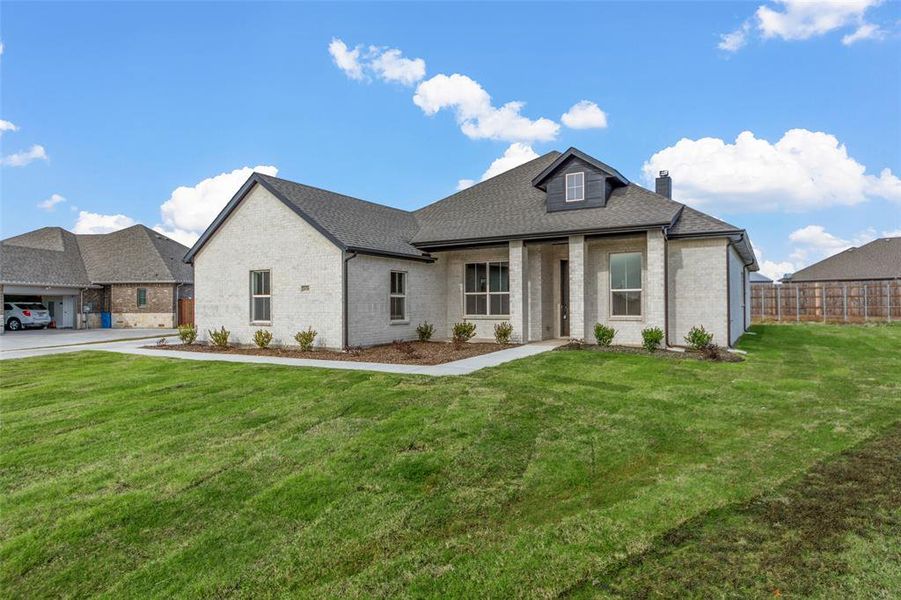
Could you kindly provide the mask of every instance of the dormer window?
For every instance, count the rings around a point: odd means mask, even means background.
[[[580,201],[584,200],[584,172],[579,172],[577,173],[571,173],[566,175],[565,184],[566,182],[566,193],[565,198],[566,202]]]

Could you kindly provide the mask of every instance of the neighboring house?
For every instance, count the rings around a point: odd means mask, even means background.
[[[860,247],[853,247],[784,277],[781,281],[788,283],[836,283],[836,282],[861,284],[901,280],[901,237],[880,238]]]
[[[747,232],[670,199],[671,179],[663,172],[657,182],[658,194],[631,183],[615,169],[573,148],[561,154],[554,151],[411,213],[258,173],[253,174],[185,256],[194,265],[196,292],[195,318],[201,333],[224,325],[238,343],[249,343],[255,329],[270,329],[277,343],[291,344],[294,333],[311,325],[319,333],[317,344],[337,348],[416,338],[416,324],[427,321],[435,325],[435,338],[448,339],[454,323],[466,320],[477,324],[477,338],[492,338],[495,324],[510,321],[516,342],[578,337],[591,342],[596,321],[617,329],[616,343],[639,344],[644,327],[662,327],[670,345],[680,345],[691,326],[704,325],[722,346],[734,343],[750,323],[748,272],[758,269]]]
[[[758,284],[765,284],[770,285],[774,283],[773,280],[767,277],[759,272],[750,272],[749,282],[753,285]]]
[[[42,301],[49,307],[57,327],[173,327],[177,322],[177,299],[193,296],[193,269],[182,260],[188,248],[142,225],[136,225],[113,233],[84,235],[72,233],[59,227],[43,228],[4,240],[0,245],[0,291],[6,301]]]

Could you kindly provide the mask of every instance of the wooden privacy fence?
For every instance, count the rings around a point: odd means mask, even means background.
[[[179,326],[187,324],[194,324],[194,299],[178,299],[178,324]]]
[[[901,280],[886,281],[865,281],[770,284],[751,284],[751,311],[752,321],[812,321],[860,323],[870,321],[901,321]]]

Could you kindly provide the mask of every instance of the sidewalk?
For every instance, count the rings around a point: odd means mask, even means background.
[[[144,347],[153,343],[147,339],[85,345],[7,351],[0,354],[0,360],[23,358],[88,350],[93,351],[106,351],[150,357],[171,358],[185,360],[230,362],[256,364],[272,364],[289,366],[371,371],[389,373],[441,376],[466,375],[487,367],[491,367],[522,358],[546,352],[566,343],[566,340],[548,340],[526,344],[491,353],[438,365],[414,365],[290,358],[279,357],[158,350]]]

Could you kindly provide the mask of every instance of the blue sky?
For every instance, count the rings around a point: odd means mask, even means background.
[[[0,15],[0,118],[2,122],[2,237],[49,225],[94,232],[142,221],[189,243],[254,167],[267,167],[282,177],[403,208],[416,208],[454,192],[461,180],[479,180],[495,160],[507,154],[507,165],[550,150],[575,146],[610,164],[640,184],[661,167],[672,172],[675,198],[748,229],[769,273],[794,269],[834,251],[888,233],[901,232],[901,4],[860,0],[849,8],[824,2],[801,6],[791,2],[538,4],[46,3],[3,3]],[[591,103],[580,118],[564,120],[563,115],[582,100]]]

